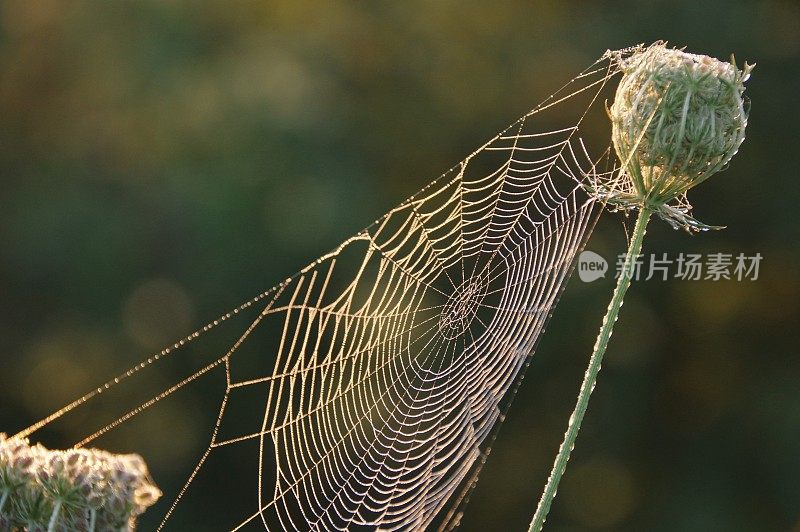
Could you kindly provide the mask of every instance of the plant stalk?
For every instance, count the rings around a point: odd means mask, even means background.
[[[52,514],[48,525],[47,532],[54,532],[55,530],[61,507],[61,500],[56,500]]]
[[[643,205],[640,210],[625,258],[624,264],[597,338],[578,396],[575,408],[570,418],[569,424],[553,465],[551,472],[529,528],[529,532],[541,532],[562,476],[565,470],[587,408],[590,396],[595,386],[605,352],[626,293],[629,287],[635,271],[636,261],[641,251],[647,224],[652,214],[650,205]]]

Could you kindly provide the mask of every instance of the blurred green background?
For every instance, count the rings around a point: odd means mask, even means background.
[[[730,168],[691,195],[700,220],[728,226],[727,230],[691,237],[657,221],[649,229],[645,252],[763,254],[758,281],[650,281],[635,284],[628,297],[577,447],[548,521],[548,530],[626,530],[747,531],[800,530],[800,314],[798,174],[800,107],[800,3],[780,0],[484,2],[137,1],[6,0],[0,10],[0,430],[13,433],[297,270],[426,184],[579,72],[606,50],[664,38],[691,51],[759,63],[747,90],[753,102],[748,138]],[[568,286],[491,454],[463,521],[462,530],[523,530],[528,524],[562,434],[614,280],[583,284],[575,278]],[[206,445],[221,381],[210,379],[161,403],[138,422],[96,442],[116,450],[142,452],[165,491],[176,490]],[[34,436],[50,446],[68,446],[97,428],[96,416],[117,404],[100,404]],[[625,249],[625,220],[619,214],[605,214],[587,247],[611,258]],[[148,373],[139,393],[160,389],[184,376],[190,364],[180,356]],[[252,498],[251,486],[243,481],[226,484],[218,498]],[[202,498],[188,511],[203,517]],[[213,338],[201,348],[220,353]],[[150,513],[162,514],[169,497]]]

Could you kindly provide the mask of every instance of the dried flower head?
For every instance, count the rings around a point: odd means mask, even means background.
[[[9,438],[0,433],[0,530],[86,530],[91,531],[114,530],[133,530],[136,517],[159,498],[161,493],[150,478],[145,462],[139,455],[117,455],[96,449],[49,450],[40,445],[31,446],[27,439]]]
[[[613,145],[622,164],[621,175],[625,182],[609,195],[609,200],[623,206],[648,204],[665,217],[682,225],[694,220],[687,216],[688,210],[665,205],[676,199],[680,202],[683,194],[726,166],[744,140],[747,121],[747,106],[743,92],[753,66],[745,64],[741,70],[733,63],[723,62],[708,56],[691,54],[657,42],[619,61],[623,75],[609,113],[612,124]]]

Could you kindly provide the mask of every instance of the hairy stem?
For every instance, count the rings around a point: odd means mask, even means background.
[[[56,500],[53,511],[50,518],[47,530],[47,532],[55,532],[57,522],[61,507],[61,500]]]
[[[562,443],[560,447],[544,490],[529,528],[529,532],[540,532],[543,526],[573,448],[602,364],[602,360],[610,338],[627,290],[630,285],[635,270],[636,260],[641,251],[646,228],[652,212],[649,206],[645,205],[640,210],[626,255],[624,264],[597,338],[578,396],[577,402]]]
[[[0,512],[2,512],[2,510],[5,504],[9,494],[9,490],[5,489],[7,490],[3,490],[2,495],[0,498]]]

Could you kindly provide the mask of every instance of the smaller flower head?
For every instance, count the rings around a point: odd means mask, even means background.
[[[161,493],[151,479],[145,461],[138,455],[118,455],[95,449],[48,450],[40,445],[31,446],[27,439],[8,438],[0,433],[0,529],[46,530],[52,522],[57,529],[82,530],[89,528],[87,523],[94,523],[94,530],[132,530],[137,516],[160,497]]]

